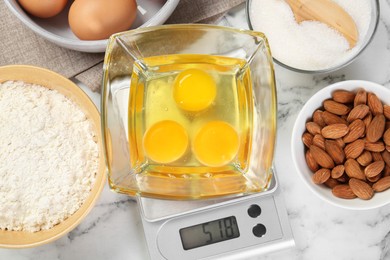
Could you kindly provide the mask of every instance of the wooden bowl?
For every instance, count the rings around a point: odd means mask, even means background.
[[[83,111],[92,122],[98,138],[99,150],[99,163],[98,170],[94,184],[87,199],[75,213],[59,224],[48,230],[44,230],[36,232],[16,231],[10,231],[0,230],[0,247],[9,248],[24,248],[37,246],[51,242],[66,234],[76,227],[86,216],[90,212],[103,189],[106,179],[106,170],[102,146],[102,138],[100,126],[100,116],[98,110],[89,98],[76,84],[64,77],[56,73],[46,69],[31,66],[17,65],[0,67],[0,83],[10,80],[21,80],[27,83],[32,83],[41,85],[50,89],[54,89],[61,93],[76,103]]]

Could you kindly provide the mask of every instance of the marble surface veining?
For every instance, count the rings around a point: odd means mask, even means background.
[[[390,259],[390,205],[378,209],[363,211],[354,211],[338,208],[323,201],[314,195],[299,178],[293,167],[290,151],[291,132],[296,116],[307,99],[320,89],[332,83],[343,80],[358,79],[376,82],[390,89],[390,0],[380,0],[381,14],[378,30],[371,44],[358,59],[348,66],[338,71],[329,74],[313,75],[295,73],[276,65],[276,74],[278,97],[278,131],[275,164],[296,244],[296,248],[253,258],[249,260],[289,260],[293,259],[316,260],[328,259],[343,260],[383,260]],[[52,259],[64,260],[77,259],[108,259],[112,260],[133,259],[148,259],[136,203],[126,196],[112,193],[106,186],[96,206],[81,224],[67,235],[50,244],[35,248],[18,250],[0,249],[0,259],[24,260],[37,259],[43,260]],[[221,24],[242,28],[247,28],[244,8],[241,6],[222,19]],[[99,95],[91,94],[97,103]]]

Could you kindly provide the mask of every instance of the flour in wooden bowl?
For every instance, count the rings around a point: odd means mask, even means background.
[[[92,123],[75,103],[57,91],[37,85],[29,84],[19,81],[8,81],[0,84],[0,226],[1,230],[36,231],[49,229],[64,220],[77,211],[89,195],[97,174],[99,162],[99,148]]]

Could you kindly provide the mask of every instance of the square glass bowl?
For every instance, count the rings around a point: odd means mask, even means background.
[[[262,33],[209,25],[165,25],[134,30],[113,35],[110,39],[104,62],[104,75],[102,93],[102,125],[110,187],[115,191],[133,196],[137,195],[157,198],[174,199],[197,199],[228,196],[236,196],[264,191],[269,188],[272,175],[272,164],[276,133],[276,91],[272,59],[267,41]],[[220,150],[225,151],[235,147],[232,157],[222,164],[212,155],[215,147],[211,144],[220,137],[225,140]],[[189,84],[190,94],[184,92],[184,101],[176,97],[179,79],[189,72],[195,79]],[[205,107],[199,103],[201,99],[192,95],[195,88],[200,96],[213,96]],[[211,128],[216,131],[211,139],[203,139],[198,136]],[[162,125],[166,135],[153,140],[153,133],[157,132]],[[211,83],[204,83],[205,77],[211,77],[216,86],[208,88]],[[179,156],[171,154],[176,146],[183,147]],[[185,98],[189,98],[191,104],[186,105]]]

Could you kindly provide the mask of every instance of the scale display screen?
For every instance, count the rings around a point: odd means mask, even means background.
[[[182,243],[184,250],[189,250],[195,248],[220,242],[236,238],[240,236],[240,235],[236,219],[234,216],[223,218],[212,221],[180,229],[180,235]]]

